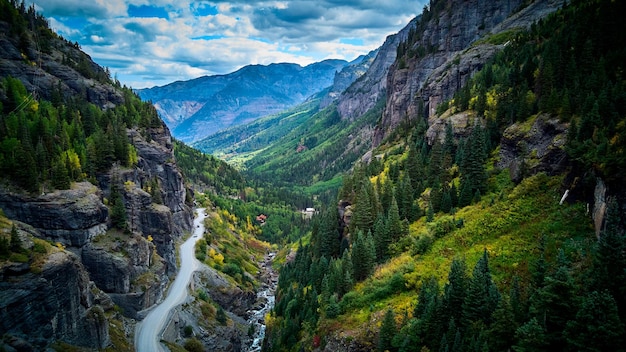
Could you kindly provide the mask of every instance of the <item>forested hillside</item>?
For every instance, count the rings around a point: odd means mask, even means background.
[[[566,3],[562,9],[528,28],[487,36],[482,40],[505,44],[450,100],[437,106],[437,116],[428,120],[421,117],[388,135],[374,151],[371,163],[359,163],[343,181],[338,204],[328,204],[326,211],[314,220],[310,241],[301,242],[296,256],[281,271],[276,307],[271,315],[266,346],[269,350],[386,351],[474,351],[621,350],[625,336],[626,306],[622,296],[626,288],[623,213],[624,151],[626,32],[618,14],[626,13],[623,2],[582,0]],[[411,48],[414,34],[400,47]],[[596,211],[597,207],[607,207],[606,213]]]

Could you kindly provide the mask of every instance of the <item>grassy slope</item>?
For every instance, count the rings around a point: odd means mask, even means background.
[[[480,203],[460,209],[455,215],[456,219],[463,219],[465,225],[435,240],[430,250],[421,255],[412,255],[411,246],[386,263],[379,266],[371,277],[360,283],[342,299],[342,307],[345,313],[336,320],[321,321],[319,331],[329,333],[341,331],[344,336],[360,337],[367,340],[368,326],[379,320],[389,306],[399,313],[407,312],[410,316],[417,299],[417,289],[423,280],[434,275],[442,286],[446,282],[449,268],[454,257],[465,258],[469,271],[474,266],[485,248],[489,253],[490,267],[495,281],[501,292],[507,292],[512,277],[517,274],[524,283],[529,280],[529,266],[538,257],[540,238],[545,235],[546,254],[549,259],[556,256],[557,249],[562,248],[579,261],[575,265],[588,265],[583,260],[583,254],[594,239],[590,221],[585,214],[585,205],[579,203],[558,205],[561,196],[559,189],[561,179],[540,174],[530,177],[517,186],[512,185],[505,171],[491,178],[497,183],[500,191],[483,197]],[[431,223],[426,223],[424,217],[411,225],[409,238],[415,242],[420,236],[432,236],[435,225],[446,220],[446,216],[440,215]],[[389,290],[394,276],[400,274],[404,280],[404,288],[397,291]]]

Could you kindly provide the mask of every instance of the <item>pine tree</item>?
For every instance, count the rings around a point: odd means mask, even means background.
[[[11,229],[10,238],[10,247],[11,251],[16,252],[20,252],[22,249],[22,242],[19,236],[16,226],[13,224]]]
[[[467,206],[477,192],[480,194],[485,194],[487,190],[487,175],[485,171],[486,152],[484,131],[481,126],[475,125],[464,149],[464,157],[461,163],[461,193],[459,197],[459,206]]]
[[[371,234],[368,232],[365,236],[362,231],[359,231],[355,237],[356,237],[355,241],[352,247],[351,255],[354,281],[357,282],[367,278],[370,274],[374,266],[376,257],[374,245]]]
[[[522,295],[519,283],[519,277],[514,275],[509,294],[509,300],[512,312],[513,312],[515,323],[520,324],[525,321],[527,316],[526,311],[526,307],[525,302],[522,301]]]
[[[375,217],[374,207],[371,203],[370,188],[363,184],[358,192],[352,208],[353,212],[350,223],[350,227],[351,233],[355,233],[359,230],[366,232],[372,230]],[[370,183],[368,179],[363,182]]]
[[[53,162],[52,171],[52,186],[56,189],[60,189],[62,190],[70,188],[70,180],[66,165],[62,157]]]
[[[623,350],[624,326],[619,317],[616,302],[608,291],[592,291],[584,300],[574,319],[568,322],[564,334],[566,339],[572,350],[585,351],[616,351]]]
[[[556,350],[564,350],[566,346],[562,333],[568,321],[574,318],[576,312],[577,300],[575,285],[568,268],[562,263],[553,274],[546,276],[544,287],[536,291],[531,297],[530,313],[545,327],[546,339],[551,349]]]
[[[338,230],[339,218],[338,211],[334,208],[331,209],[323,213],[321,217],[321,223],[319,227],[320,255],[329,258],[333,258],[339,256],[340,244],[340,235]]]
[[[473,275],[469,281],[467,293],[463,305],[463,313],[464,325],[469,326],[472,322],[482,321],[485,325],[489,325],[491,321],[491,316],[498,304],[500,298],[497,288],[493,282],[489,268],[487,251],[485,249],[482,256],[477,263],[473,271]]]
[[[114,180],[111,185],[111,191],[110,202],[112,207],[110,217],[113,228],[114,227],[121,230],[127,230],[127,225],[126,221],[127,219],[127,215],[124,203],[121,194]]]
[[[218,306],[218,309],[216,315],[216,320],[222,325],[226,325],[228,319],[223,308],[220,306]]]
[[[380,352],[390,351],[394,351],[392,343],[397,328],[395,318],[395,314],[392,309],[388,309],[386,312],[380,329],[379,338],[377,349]]]
[[[398,207],[399,211],[400,219],[407,219],[411,221],[415,220],[416,218],[413,207],[413,190],[410,179],[407,175],[403,174],[400,178],[399,182],[396,188],[395,197]]]
[[[351,254],[349,250],[344,250],[341,260],[342,278],[342,295],[350,291],[353,287],[355,282],[354,277],[354,268],[352,264]]]
[[[466,265],[464,260],[456,258],[452,261],[448,276],[448,282],[445,284],[444,289],[443,305],[445,310],[445,316],[449,318],[453,318],[458,322],[462,322],[463,305],[468,289],[468,279],[466,271]]]
[[[402,236],[403,232],[402,227],[398,206],[395,197],[393,197],[391,203],[386,223],[387,228],[387,232],[392,242],[399,240]]]
[[[517,340],[517,344],[513,346],[513,350],[517,352],[531,352],[550,351],[547,346],[546,333],[542,325],[538,322],[537,318],[532,318],[531,320],[516,330],[515,337]]]
[[[515,332],[517,328],[514,318],[512,307],[507,299],[504,298],[500,300],[496,309],[493,313],[492,318],[493,323],[488,331],[488,337],[490,350],[499,351],[506,351],[510,349],[515,340]]]
[[[594,288],[598,290],[608,290],[616,300],[621,316],[626,316],[626,298],[623,297],[626,293],[626,237],[620,226],[620,222],[621,216],[618,203],[615,199],[609,199],[604,228],[598,240],[594,258],[593,274],[594,282]]]
[[[374,231],[373,235],[375,247],[377,262],[381,263],[387,258],[388,254],[388,248],[392,241],[387,228],[385,218],[381,212],[378,216],[376,221],[374,225]]]

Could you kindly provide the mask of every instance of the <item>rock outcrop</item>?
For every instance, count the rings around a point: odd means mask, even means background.
[[[567,139],[567,124],[561,123],[557,118],[551,118],[547,115],[542,115],[522,123],[515,123],[505,130],[501,139],[499,159],[497,166],[502,169],[509,168],[512,180],[519,182],[523,177],[541,172],[545,172],[550,175],[554,175],[564,172],[568,164],[565,149],[565,143]]]
[[[36,350],[43,350],[51,340],[60,340],[75,345],[101,349],[107,346],[110,340],[107,320],[102,307],[94,304],[94,294],[98,289],[90,285],[89,278],[78,257],[68,252],[52,248],[44,263],[36,268],[26,267],[24,271],[7,270],[7,266],[0,268],[0,335],[9,335],[22,340],[21,344]]]
[[[188,199],[188,192],[184,184],[183,175],[176,165],[170,131],[165,127],[149,129],[149,141],[138,131],[132,129],[128,131],[129,138],[137,150],[139,158],[137,165],[134,169],[126,170],[117,169],[112,171],[112,176],[124,184],[124,198],[131,230],[141,233],[146,237],[150,235],[156,245],[158,254],[165,259],[168,265],[168,273],[174,273],[176,266],[174,251],[174,241],[182,236],[185,231],[190,231],[192,227],[193,215],[191,207],[192,199]],[[152,191],[156,198],[144,191],[150,184],[157,185],[158,189]]]
[[[104,233],[107,229],[108,208],[102,203],[100,189],[88,182],[75,183],[71,190],[59,190],[46,194],[34,196],[10,192],[9,190],[0,190],[0,207],[8,217],[31,225],[45,238],[69,246],[80,247],[88,243],[94,236]]]

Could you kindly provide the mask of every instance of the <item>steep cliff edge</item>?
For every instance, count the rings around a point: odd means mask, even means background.
[[[387,86],[387,82],[385,79],[389,71],[389,69],[396,59],[397,55],[397,48],[399,44],[407,39],[409,32],[416,24],[418,20],[417,18],[413,20],[398,33],[387,37],[385,41],[376,54],[366,73],[361,76],[338,97],[337,111],[343,119],[355,119],[361,116],[369,110],[373,108],[380,99],[384,99]]]
[[[401,54],[390,68],[386,79],[387,93],[387,100],[378,134],[379,141],[406,119],[413,120],[419,117],[433,117],[438,104],[452,97],[474,73],[481,69],[485,62],[508,43],[495,40],[478,40],[498,34],[522,28],[528,28],[532,23],[556,10],[562,3],[554,0],[534,2],[521,9],[523,1],[452,1],[431,1],[430,10],[422,15],[416,28],[409,41],[403,43],[399,50]]]
[[[109,345],[110,341],[108,320],[105,316],[105,310],[112,310],[113,304],[89,280],[89,276],[77,256],[71,253],[46,244],[37,243],[35,249],[30,241],[31,249],[34,260],[29,263],[17,263],[4,260],[0,265],[0,332],[6,344],[15,348],[19,346],[41,350],[51,342],[57,340],[76,345],[101,349]],[[29,236],[22,234],[24,240]]]

